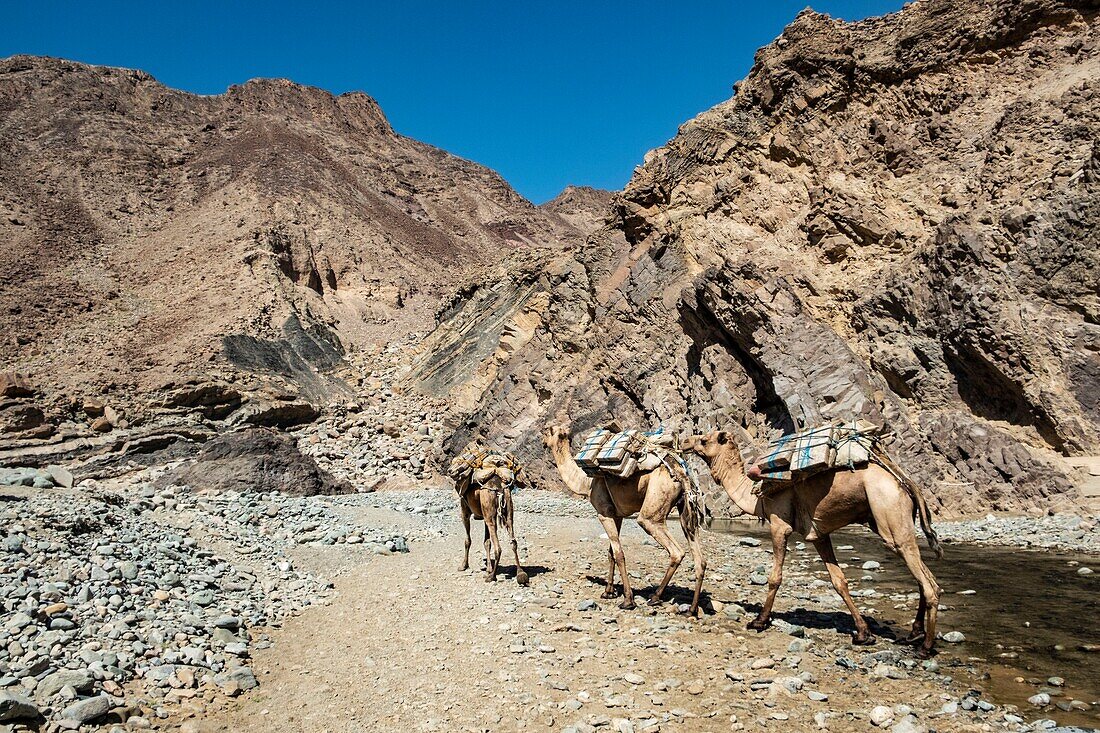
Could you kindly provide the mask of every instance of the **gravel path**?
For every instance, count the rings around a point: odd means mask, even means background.
[[[434,492],[403,492],[369,497],[374,507],[362,510],[376,523],[397,522],[412,540],[411,553],[342,570],[330,605],[305,612],[275,635],[276,645],[255,655],[261,688],[237,701],[215,700],[204,717],[185,721],[189,731],[354,731],[396,729],[422,731],[552,730],[573,733],[601,731],[858,730],[926,731],[1039,730],[1054,726],[1037,708],[1022,712],[985,697],[981,667],[947,652],[928,664],[912,658],[908,649],[883,640],[873,648],[855,648],[848,643],[846,615],[819,567],[808,554],[791,558],[783,606],[806,609],[799,615],[787,614],[768,633],[746,634],[743,626],[763,589],[743,580],[759,571],[769,556],[752,538],[706,535],[711,562],[705,617],[695,621],[676,614],[676,605],[688,599],[689,561],[673,582],[674,601],[659,608],[625,611],[599,597],[606,550],[601,529],[584,503],[558,497],[530,496],[518,516],[532,586],[517,587],[509,570],[496,584],[485,584],[481,570],[457,572],[461,546],[457,521]],[[623,533],[630,571],[642,597],[650,593],[664,568],[663,553],[629,521]],[[856,595],[883,637],[902,632],[915,608],[915,596],[860,592]]]

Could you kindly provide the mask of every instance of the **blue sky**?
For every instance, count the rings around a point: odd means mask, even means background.
[[[336,92],[362,90],[377,99],[397,131],[497,169],[522,195],[541,203],[571,183],[619,190],[647,151],[668,141],[682,122],[732,95],[732,84],[747,73],[756,49],[773,40],[804,6],[807,0],[750,2],[577,2],[439,2],[390,0],[384,3],[287,2],[72,2],[0,0],[0,56],[23,53],[57,56],[85,62],[144,69],[169,86],[211,95],[253,77],[285,77]],[[850,20],[897,10],[902,0],[816,0],[815,10]]]

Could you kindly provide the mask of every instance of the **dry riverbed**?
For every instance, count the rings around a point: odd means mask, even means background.
[[[856,596],[881,640],[875,647],[852,648],[850,621],[814,555],[794,542],[774,628],[760,635],[743,629],[759,605],[771,556],[759,528],[743,524],[704,535],[709,565],[702,619],[679,616],[676,606],[688,599],[691,570],[688,558],[674,581],[672,603],[626,611],[601,598],[607,543],[588,503],[539,492],[520,492],[517,519],[532,585],[521,589],[508,572],[493,585],[483,582],[480,538],[475,534],[472,571],[460,572],[461,536],[450,489],[302,498],[268,494],[197,495],[183,488],[152,489],[156,469],[76,494],[13,488],[5,498],[0,588],[5,606],[0,632],[0,731],[183,729],[193,731],[551,730],[568,732],[782,730],[1046,730],[1059,723],[1095,724],[1095,680],[1070,667],[1055,681],[991,661],[997,646],[978,643],[986,625],[972,599],[998,593],[987,584],[974,596],[960,596],[962,577],[947,583],[941,632],[964,632],[965,643],[941,643],[942,655],[923,663],[890,639],[904,635],[916,607],[915,589],[891,572],[897,561],[857,534],[836,541]],[[666,564],[664,552],[628,520],[623,535],[632,581],[641,598],[648,597]],[[1092,526],[1058,519],[1070,540],[1091,542]],[[27,703],[41,714],[39,721],[5,719],[5,710]],[[1079,584],[1092,581],[1075,566],[1044,554]]]
[[[335,548],[309,553],[299,561],[320,571],[338,565],[331,605],[308,610],[273,635],[274,646],[257,652],[254,664],[261,687],[234,701],[218,697],[191,727],[201,731],[240,730],[365,731],[395,728],[423,731],[470,730],[626,731],[833,730],[1038,730],[1053,727],[1052,716],[1034,707],[1022,712],[985,694],[985,668],[946,649],[935,662],[921,662],[886,637],[903,634],[915,607],[915,596],[877,593],[869,581],[857,592],[883,638],[872,648],[853,648],[848,641],[849,621],[820,568],[807,553],[794,553],[779,606],[781,621],[764,635],[743,630],[764,589],[750,581],[771,558],[756,539],[709,533],[708,613],[698,621],[677,614],[675,601],[657,609],[619,610],[616,601],[599,600],[607,552],[601,530],[585,503],[534,495],[520,502],[520,528],[532,586],[520,589],[508,575],[488,585],[479,571],[457,572],[461,543],[449,496],[417,492],[372,496],[369,509],[347,507],[366,523],[395,523],[413,541],[410,554],[347,564]],[[629,521],[624,535],[629,567],[642,597],[649,594],[664,568],[664,554]],[[690,567],[686,561],[674,583],[678,601],[687,601]],[[862,568],[848,569],[858,590]],[[949,608],[942,631],[953,630]]]

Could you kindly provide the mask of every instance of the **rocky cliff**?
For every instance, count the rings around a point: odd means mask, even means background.
[[[807,10],[763,50],[732,98],[685,124],[667,145],[648,154],[624,192],[613,200],[608,223],[582,247],[513,269],[508,283],[486,282],[442,314],[407,382],[436,396],[454,396],[462,412],[454,421],[456,446],[477,432],[541,462],[537,429],[548,421],[569,421],[578,430],[615,418],[625,424],[662,424],[685,431],[739,423],[759,442],[804,423],[863,416],[885,423],[898,435],[892,450],[948,512],[1049,507],[1077,500],[1064,458],[1100,452],[1100,25],[1096,0],[921,0],[890,16],[849,24]]]
[[[515,256],[577,244],[583,236],[564,216],[532,206],[490,170],[395,133],[374,100],[359,92],[337,96],[282,80],[254,80],[216,96],[191,95],[165,87],[143,72],[21,56],[0,60],[0,267],[4,275],[0,369],[20,372],[19,385],[5,385],[0,405],[0,435],[25,448],[27,440],[94,440],[97,433],[150,424],[165,416],[186,417],[200,433],[205,423],[228,419],[259,424],[289,424],[310,419],[360,377],[344,367],[347,350],[371,350],[428,329],[438,309],[470,278]]]

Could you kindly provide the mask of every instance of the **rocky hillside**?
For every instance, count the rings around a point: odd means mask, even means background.
[[[4,318],[0,370],[21,372],[18,386],[10,376],[0,400],[0,449],[37,440],[94,442],[97,436],[180,417],[199,434],[212,419],[286,425],[315,417],[316,408],[348,394],[358,376],[345,367],[347,350],[371,351],[428,328],[441,304],[490,264],[579,243],[583,237],[567,217],[530,205],[492,171],[395,133],[374,100],[359,92],[337,96],[282,80],[254,80],[216,96],[198,96],[166,88],[144,73],[20,55],[0,61],[0,267],[5,276],[0,302]]]
[[[602,227],[608,215],[613,193],[587,186],[568,186],[557,196],[539,207],[545,211],[559,216],[582,232],[593,232]]]
[[[685,124],[667,145],[650,153],[623,193],[615,198],[610,222],[584,246],[513,270],[510,283],[488,282],[446,311],[425,345],[408,383],[464,407],[454,444],[479,431],[533,459],[542,456],[536,429],[548,421],[568,420],[579,430],[609,419],[687,429],[743,424],[758,442],[804,423],[861,415],[887,424],[898,435],[892,450],[948,512],[1050,507],[1077,500],[1065,458],[1100,453],[1100,25],[1096,0],[921,0],[890,16],[849,24],[806,10],[759,55],[734,97]]]

